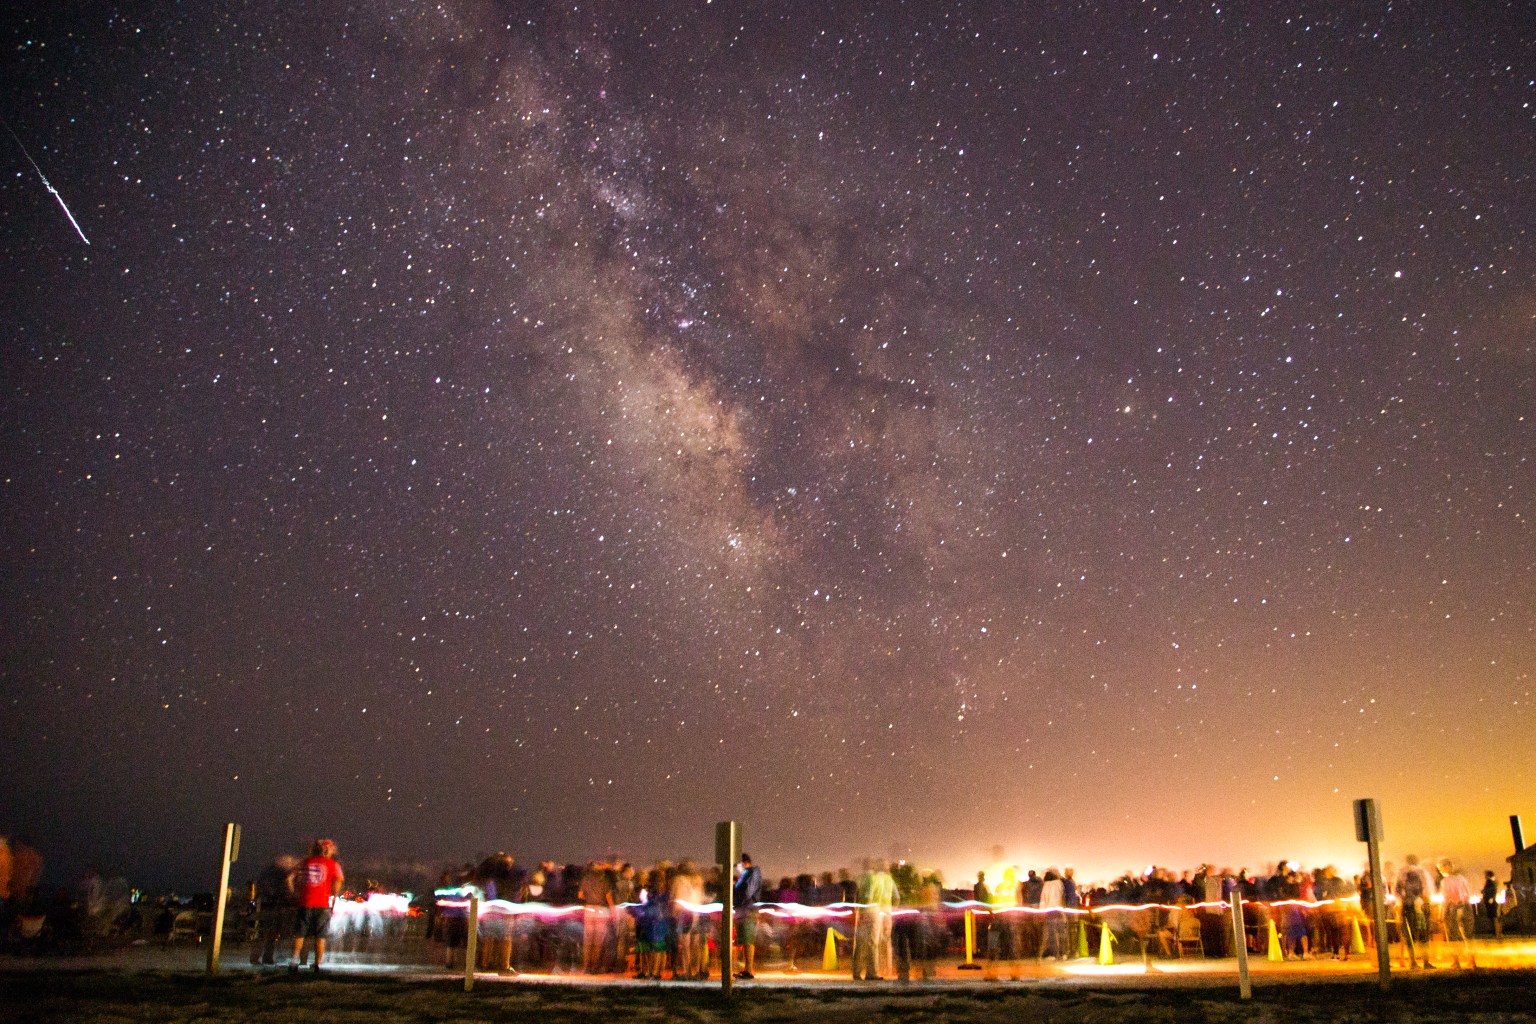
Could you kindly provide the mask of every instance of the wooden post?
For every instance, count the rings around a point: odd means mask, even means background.
[[[1390,990],[1390,952],[1386,920],[1385,897],[1385,885],[1382,875],[1379,838],[1373,837],[1368,846],[1368,851],[1372,884],[1372,911],[1377,950],[1379,985],[1383,992]]]
[[[716,859],[721,869],[721,920],[719,932],[720,952],[720,965],[723,993],[729,997],[733,991],[734,936],[734,912],[733,869],[740,855],[741,845],[740,823],[733,821],[716,823]]]
[[[216,975],[219,970],[219,962],[223,933],[224,917],[226,912],[230,870],[230,866],[238,857],[240,826],[236,823],[226,823],[211,942],[209,950],[207,970],[210,975]]]
[[[469,992],[473,990],[478,953],[478,928],[479,898],[477,894],[471,894],[469,898],[467,931],[465,953],[465,970],[464,991]]]
[[[1381,871],[1380,842],[1383,837],[1379,810],[1374,799],[1356,799],[1354,805],[1357,840],[1366,842],[1368,847],[1369,869],[1372,886],[1372,910],[1377,952],[1379,987],[1384,993],[1390,989],[1390,954],[1385,909],[1385,889]]]
[[[1251,1000],[1252,990],[1249,972],[1248,955],[1241,890],[1235,887],[1230,894],[1230,902],[1234,947],[1237,957],[1240,993],[1240,1000]]]

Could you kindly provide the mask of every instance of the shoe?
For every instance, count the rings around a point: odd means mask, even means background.
[[[734,975],[735,978],[741,980],[753,980],[755,976],[751,973],[746,971],[741,971]]]
[[[320,962],[316,962],[311,965],[311,972],[315,974],[319,974],[322,970]]]
[[[297,975],[300,970],[300,965],[296,963],[289,963],[288,968],[288,973],[291,975]]]

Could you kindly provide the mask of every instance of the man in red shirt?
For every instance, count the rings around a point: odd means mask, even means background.
[[[336,844],[327,838],[313,842],[310,856],[301,862],[290,877],[290,887],[294,895],[297,917],[293,943],[293,957],[288,970],[296,974],[305,961],[303,947],[306,940],[311,940],[314,950],[313,971],[319,972],[325,949],[327,931],[335,898],[342,892],[344,877],[341,867],[335,858]]]

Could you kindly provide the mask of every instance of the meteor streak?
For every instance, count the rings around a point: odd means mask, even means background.
[[[20,138],[7,122],[0,121],[15,141],[38,175],[48,192],[53,195],[74,229],[85,244],[89,246],[89,241],[59,192],[49,181],[41,168],[33,158]]]

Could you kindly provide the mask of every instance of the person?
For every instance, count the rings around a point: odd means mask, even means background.
[[[1192,913],[1187,909],[1188,903],[1187,897],[1179,897],[1174,907],[1167,914],[1156,932],[1156,939],[1162,956],[1171,959],[1179,954],[1179,941],[1186,918],[1192,919]]]
[[[915,894],[916,908],[907,910],[893,920],[892,941],[897,980],[904,983],[911,981],[913,962],[917,964],[922,980],[931,980],[934,976],[934,965],[937,929],[942,929],[942,887],[938,874],[930,874],[921,880]]]
[[[465,863],[455,868],[450,866],[444,869],[434,892],[434,906],[436,910],[436,933],[444,946],[444,966],[448,971],[463,967],[467,964],[469,928],[469,903],[472,898],[484,900],[484,892],[479,886],[473,864]]]
[[[670,881],[670,902],[673,912],[676,937],[673,966],[673,980],[706,980],[705,961],[707,937],[699,923],[699,909],[705,899],[703,879],[693,861],[684,859]]]
[[[1304,873],[1288,867],[1283,876],[1276,898],[1284,901],[1280,909],[1281,936],[1285,959],[1311,960],[1310,937],[1307,920],[1300,903],[1307,900],[1303,890],[1303,878],[1307,877]]]
[[[609,967],[606,954],[611,920],[615,904],[613,874],[608,863],[590,860],[581,876],[579,895],[583,909],[583,970],[589,974],[605,973]]]
[[[733,886],[733,901],[737,923],[737,943],[741,949],[742,969],[734,975],[737,979],[748,980],[754,979],[755,951],[757,934],[757,912],[755,908],[762,895],[762,873],[754,864],[749,854],[741,853],[737,876]]]
[[[1486,870],[1484,883],[1481,890],[1479,907],[1481,915],[1485,920],[1489,933],[1497,935],[1498,931],[1498,884],[1493,870]]]
[[[1444,924],[1447,943],[1452,944],[1452,967],[1457,969],[1461,968],[1461,959],[1464,954],[1469,967],[1475,969],[1476,965],[1468,934],[1472,921],[1470,883],[1457,871],[1452,859],[1441,859],[1438,866],[1442,876],[1440,889],[1443,900]]]
[[[660,981],[669,945],[671,907],[668,901],[669,886],[668,871],[663,862],[650,870],[644,890],[636,924],[637,946],[637,978]]]
[[[987,909],[983,912],[972,913],[974,936],[973,941],[976,949],[986,951],[988,960],[994,959],[991,955],[991,937],[989,932],[992,914],[990,909],[991,899],[991,889],[986,879],[985,871],[978,871],[973,889],[972,900],[977,903],[987,905]]]
[[[262,871],[255,881],[256,917],[258,944],[252,951],[251,962],[255,965],[274,965],[278,946],[285,930],[291,926],[294,912],[293,897],[290,880],[298,864],[298,858],[288,854],[276,856]]]
[[[1314,944],[1314,949],[1321,955],[1330,955],[1339,960],[1347,960],[1349,956],[1349,922],[1345,900],[1346,894],[1344,880],[1338,877],[1336,868],[1332,865],[1327,865],[1319,869],[1319,879],[1314,888],[1316,899],[1323,902],[1318,913],[1321,942]]]
[[[1405,949],[1410,967],[1416,967],[1421,963],[1425,969],[1434,967],[1429,958],[1429,910],[1432,886],[1427,873],[1420,865],[1418,855],[1408,854],[1405,858],[1405,865],[1397,877],[1397,894],[1400,901]]]
[[[614,949],[613,963],[618,973],[627,974],[631,954],[635,952],[635,911],[639,889],[636,870],[631,862],[621,862],[613,878],[613,891],[614,909],[611,932]]]
[[[479,950],[480,966],[503,975],[516,974],[511,963],[513,950],[512,919],[504,914],[485,914],[479,923],[485,938]],[[499,851],[481,862],[475,874],[484,892],[486,901],[499,900],[515,903],[518,897],[514,878],[515,858],[504,851]]]
[[[311,970],[318,973],[324,956],[327,932],[335,899],[341,894],[345,879],[341,866],[336,859],[337,847],[331,839],[318,839],[312,844],[310,856],[301,861],[290,878],[290,886],[297,912],[290,972],[297,973],[307,960],[306,943],[313,948],[314,957]]]
[[[1068,958],[1067,943],[1067,921],[1063,909],[1065,905],[1065,885],[1055,868],[1049,868],[1046,872],[1041,885],[1038,901],[1039,908],[1045,912],[1042,919],[1041,938],[1037,952],[1038,958],[1044,958],[1048,948],[1052,957],[1064,960]]]
[[[859,901],[858,920],[853,961],[853,980],[882,980],[876,965],[883,959],[884,921],[889,918],[895,899],[895,887],[894,880],[884,862],[866,860],[866,868],[859,881]]]
[[[1018,885],[1018,906],[1030,909],[1015,916],[1015,926],[1017,937],[1014,948],[1016,957],[1021,959],[1034,954],[1038,959],[1043,943],[1044,930],[1042,917],[1033,911],[1039,910],[1044,881],[1034,868],[1027,869],[1027,878]]]
[[[77,884],[74,901],[80,912],[77,922],[85,939],[93,941],[101,937],[101,923],[106,905],[105,896],[105,880],[101,867],[91,866]]]

